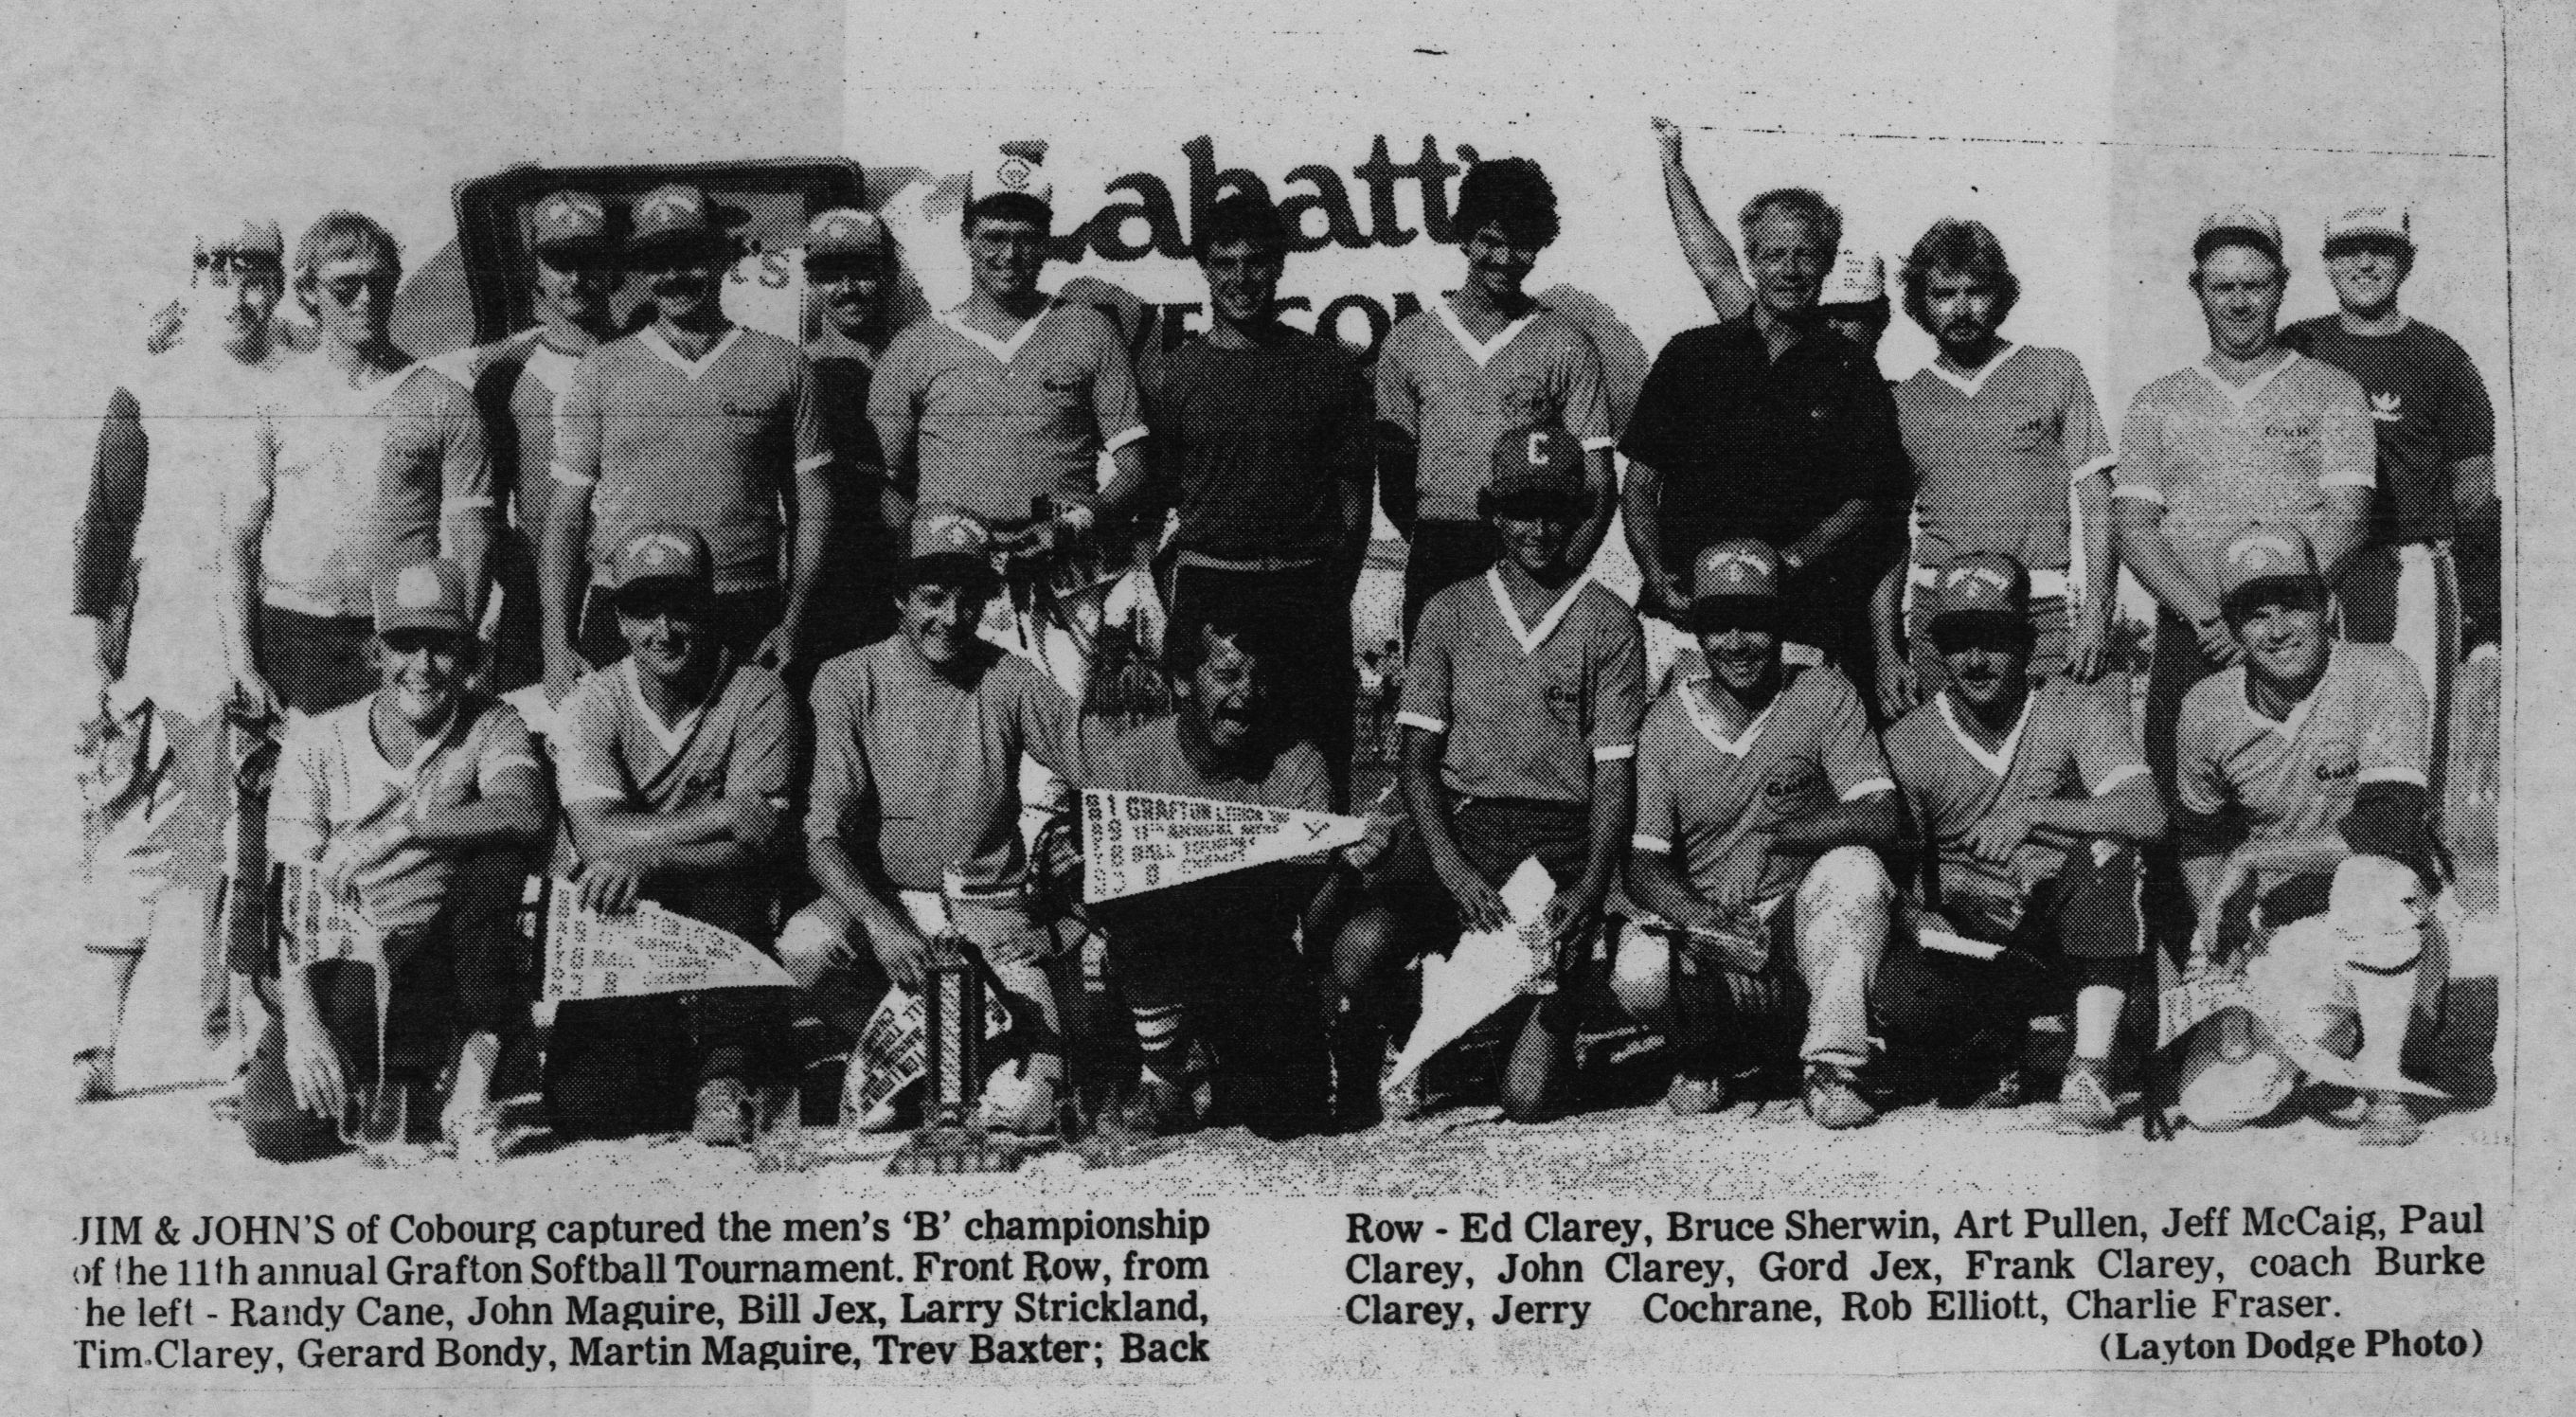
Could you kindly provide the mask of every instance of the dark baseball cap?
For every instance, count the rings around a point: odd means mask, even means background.
[[[1981,552],[1962,556],[1934,573],[1926,629],[1938,645],[1961,636],[1999,634],[2019,640],[2030,632],[2027,615],[2031,592],[2029,572],[2015,559],[2002,554]]]
[[[989,593],[999,580],[992,561],[993,535],[988,524],[974,513],[947,503],[929,502],[917,507],[909,528],[908,553],[900,568],[900,583],[907,587],[928,582],[952,584]]]
[[[619,546],[611,562],[612,602],[622,611],[675,599],[702,599],[713,596],[712,558],[704,538],[695,529],[662,523],[637,529]]]
[[[441,558],[432,558],[380,574],[373,588],[374,627],[380,638],[406,632],[432,632],[470,640],[476,629],[467,614],[467,597],[463,575],[455,563]]]
[[[2220,553],[2222,612],[2230,621],[2240,619],[2254,608],[2267,603],[2323,608],[2327,594],[2310,543],[2296,526],[2256,522],[2230,538]]]
[[[610,215],[605,204],[594,194],[572,190],[559,190],[541,199],[530,212],[531,245],[540,255],[603,256],[613,253],[617,246],[610,233]]]
[[[1702,549],[1693,559],[1690,586],[1693,629],[1704,631],[1733,627],[1777,630],[1782,616],[1783,564],[1778,552],[1767,543],[1750,537],[1718,541]]]
[[[1584,453],[1578,440],[1558,422],[1540,421],[1515,428],[1497,437],[1491,453],[1491,476],[1480,501],[1485,514],[1502,514],[1581,511],[1585,505]]]
[[[716,205],[702,189],[688,184],[667,184],[643,195],[632,208],[633,230],[627,245],[635,254],[706,251],[729,252],[732,245]]]

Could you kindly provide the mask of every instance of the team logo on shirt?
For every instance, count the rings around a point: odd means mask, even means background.
[[[2375,393],[2370,396],[2373,420],[2381,422],[2397,422],[2403,420],[2402,395],[2396,392]]]
[[[2318,782],[2335,782],[2357,777],[2359,770],[2357,751],[2351,743],[2341,740],[2329,740],[2318,748],[2313,759],[2313,774]]]
[[[1763,788],[1766,798],[1777,804],[1806,797],[1816,791],[1818,776],[1815,766],[1804,760],[1790,760],[1776,765],[1766,776]]]

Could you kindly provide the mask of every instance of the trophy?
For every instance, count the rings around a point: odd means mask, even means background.
[[[1051,1138],[1028,1138],[987,1128],[980,1119],[989,1062],[984,1041],[988,981],[980,951],[951,924],[932,937],[922,983],[924,1014],[923,1122],[888,1162],[889,1175],[958,1174],[1012,1171],[1057,1143]],[[950,871],[948,896],[954,902],[959,872]]]

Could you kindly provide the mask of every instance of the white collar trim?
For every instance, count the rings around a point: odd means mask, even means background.
[[[2331,656],[2325,670],[2307,696],[2299,701],[2282,720],[2273,720],[2254,708],[2251,697],[2252,677],[2239,665],[2241,678],[2238,699],[2248,722],[2261,731],[2278,734],[2284,741],[2296,741],[2324,686],[2326,677],[2335,671]]]
[[[667,757],[676,758],[684,751],[712,703],[713,695],[673,723],[666,725],[641,693],[632,655],[619,663],[620,678],[641,721],[663,749]]]
[[[2035,689],[2026,695],[2021,711],[2012,728],[1994,751],[1989,752],[1962,726],[1953,707],[1951,692],[1946,686],[1936,700],[1941,718],[1959,746],[1998,779],[2008,777],[2038,696]]]
[[[1486,366],[1516,335],[1533,322],[1540,311],[1535,307],[1527,314],[1508,324],[1489,341],[1480,343],[1469,332],[1445,295],[1436,304],[1438,317],[1460,347],[1479,368]]]
[[[2281,374],[2302,358],[2296,351],[2282,348],[2283,358],[2271,367],[2240,385],[2234,384],[2217,374],[2210,364],[2210,355],[2190,366],[2240,410],[2248,405]]]
[[[1718,721],[1701,687],[1713,682],[1713,675],[1703,674],[1686,677],[1681,698],[1686,714],[1694,726],[1709,743],[1720,751],[1740,760],[1747,756],[1788,691],[1785,684],[1764,709],[1751,720],[1740,734],[1730,739]]]
[[[990,353],[1001,363],[1008,365],[1046,316],[1058,308],[1059,302],[1051,297],[1038,313],[1022,323],[1008,339],[998,339],[967,324],[963,317],[964,305],[933,315],[935,319],[959,335]]]
[[[1973,375],[1963,376],[1946,367],[1937,356],[1927,367],[1931,372],[1957,389],[1966,397],[1975,398],[1989,379],[2025,347],[2017,342],[2005,341],[2000,349],[1983,364]]]
[[[682,355],[666,340],[657,326],[648,326],[640,335],[641,342],[655,354],[681,371],[686,378],[695,381],[723,355],[740,337],[743,327],[738,324],[730,326],[703,357],[693,361]]]
[[[1534,626],[1524,624],[1503,580],[1500,565],[1488,569],[1485,577],[1500,616],[1526,656],[1532,653],[1553,634],[1584,589],[1589,573],[1578,574]]]

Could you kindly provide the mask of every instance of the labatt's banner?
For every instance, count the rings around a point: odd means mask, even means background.
[[[1259,865],[1312,855],[1355,843],[1365,835],[1366,821],[1357,817],[1146,792],[1088,789],[1084,790],[1084,900],[1095,903],[1174,886]]]

